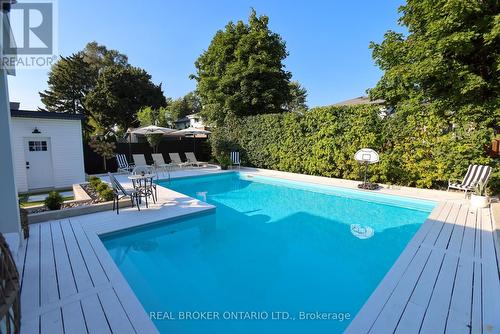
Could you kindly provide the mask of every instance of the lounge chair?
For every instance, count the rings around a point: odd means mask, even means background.
[[[207,165],[207,163],[206,162],[202,162],[198,161],[194,153],[195,152],[186,152],[185,154],[188,162],[192,164],[193,166],[202,167]]]
[[[183,167],[192,166],[192,163],[188,162],[183,162],[180,157],[179,153],[169,153],[169,156],[172,163],[173,164],[181,168]]]
[[[171,165],[172,164],[169,164],[165,163],[163,156],[161,153],[154,153],[156,154],[152,154],[153,161],[156,168],[162,169],[166,172]]]
[[[108,174],[112,187],[114,193],[113,202],[113,212],[116,206],[117,215],[119,212],[119,200],[126,197],[130,197],[133,207],[134,205],[134,198],[138,209],[140,212],[139,201],[139,193],[134,189],[124,188],[115,177],[115,176],[108,172]]]
[[[135,166],[148,166],[147,161],[146,163],[145,155],[143,154],[134,154],[132,155],[134,162]]]
[[[491,174],[492,168],[488,166],[480,165],[469,165],[467,172],[464,178],[461,182],[458,180],[449,180],[448,189],[455,189],[465,191],[465,198],[468,192],[474,191],[478,184],[481,183],[484,185],[486,185]]]
[[[239,169],[241,165],[240,157],[240,153],[238,151],[234,151],[230,153],[231,163],[232,166],[237,165]]]
[[[117,162],[118,166],[117,170],[120,172],[124,172],[127,173],[131,171],[135,166],[133,164],[129,164],[125,154],[117,154],[116,157]]]

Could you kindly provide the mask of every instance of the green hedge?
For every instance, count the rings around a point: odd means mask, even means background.
[[[360,179],[363,170],[353,158],[355,152],[360,148],[371,147],[380,153],[380,163],[370,167],[371,181],[428,188],[444,188],[449,178],[462,178],[469,163],[489,164],[495,167],[495,174],[490,184],[490,189],[499,190],[499,181],[498,160],[494,160],[486,154],[486,148],[490,145],[493,134],[492,130],[469,124],[465,126],[451,126],[430,112],[425,114],[419,110],[402,110],[389,117],[382,118],[378,107],[364,105],[352,107],[321,107],[312,109],[304,114],[290,113],[261,115],[226,119],[226,124],[214,130],[211,139],[213,153],[216,157],[233,149],[240,150],[244,164],[257,167],[307,174],[350,179]]]

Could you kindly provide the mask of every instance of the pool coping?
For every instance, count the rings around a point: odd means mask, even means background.
[[[140,212],[133,208],[125,208],[121,210],[119,216],[112,212],[102,212],[66,219],[73,224],[78,224],[88,239],[101,266],[105,268],[110,279],[110,285],[114,290],[119,289],[126,298],[122,301],[123,307],[134,311],[134,317],[135,327],[140,328],[142,333],[159,333],[120,271],[105,248],[100,238],[101,235],[122,231],[129,228],[135,228],[158,222],[185,217],[189,215],[214,210],[213,206],[158,185],[159,198],[165,201]],[[306,175],[250,168],[242,168],[234,171],[275,177],[297,181],[355,189],[358,182]],[[416,196],[409,196],[406,189],[403,196],[398,189],[386,189],[383,193],[399,196],[421,199],[432,200],[436,202],[441,202],[444,195],[445,200],[459,202],[463,196],[450,193],[433,191],[417,192]],[[195,169],[178,174],[173,173],[172,178],[216,174],[233,171],[224,171],[218,170],[207,173],[202,170]],[[117,176],[121,182],[127,182],[126,177]],[[419,229],[423,228],[426,220]],[[382,281],[374,291],[378,289]],[[403,256],[404,250],[399,257]],[[387,275],[392,271],[392,267]]]

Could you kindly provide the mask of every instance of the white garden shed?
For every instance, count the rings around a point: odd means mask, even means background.
[[[41,190],[70,188],[74,183],[79,183],[85,181],[82,133],[82,125],[83,115],[11,109],[11,129],[13,160],[17,191],[22,193]]]

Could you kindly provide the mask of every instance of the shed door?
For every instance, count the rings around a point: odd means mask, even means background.
[[[54,185],[53,174],[52,157],[50,145],[50,138],[25,138],[25,157],[26,159],[25,166],[27,174],[28,189],[33,189],[53,187]]]

